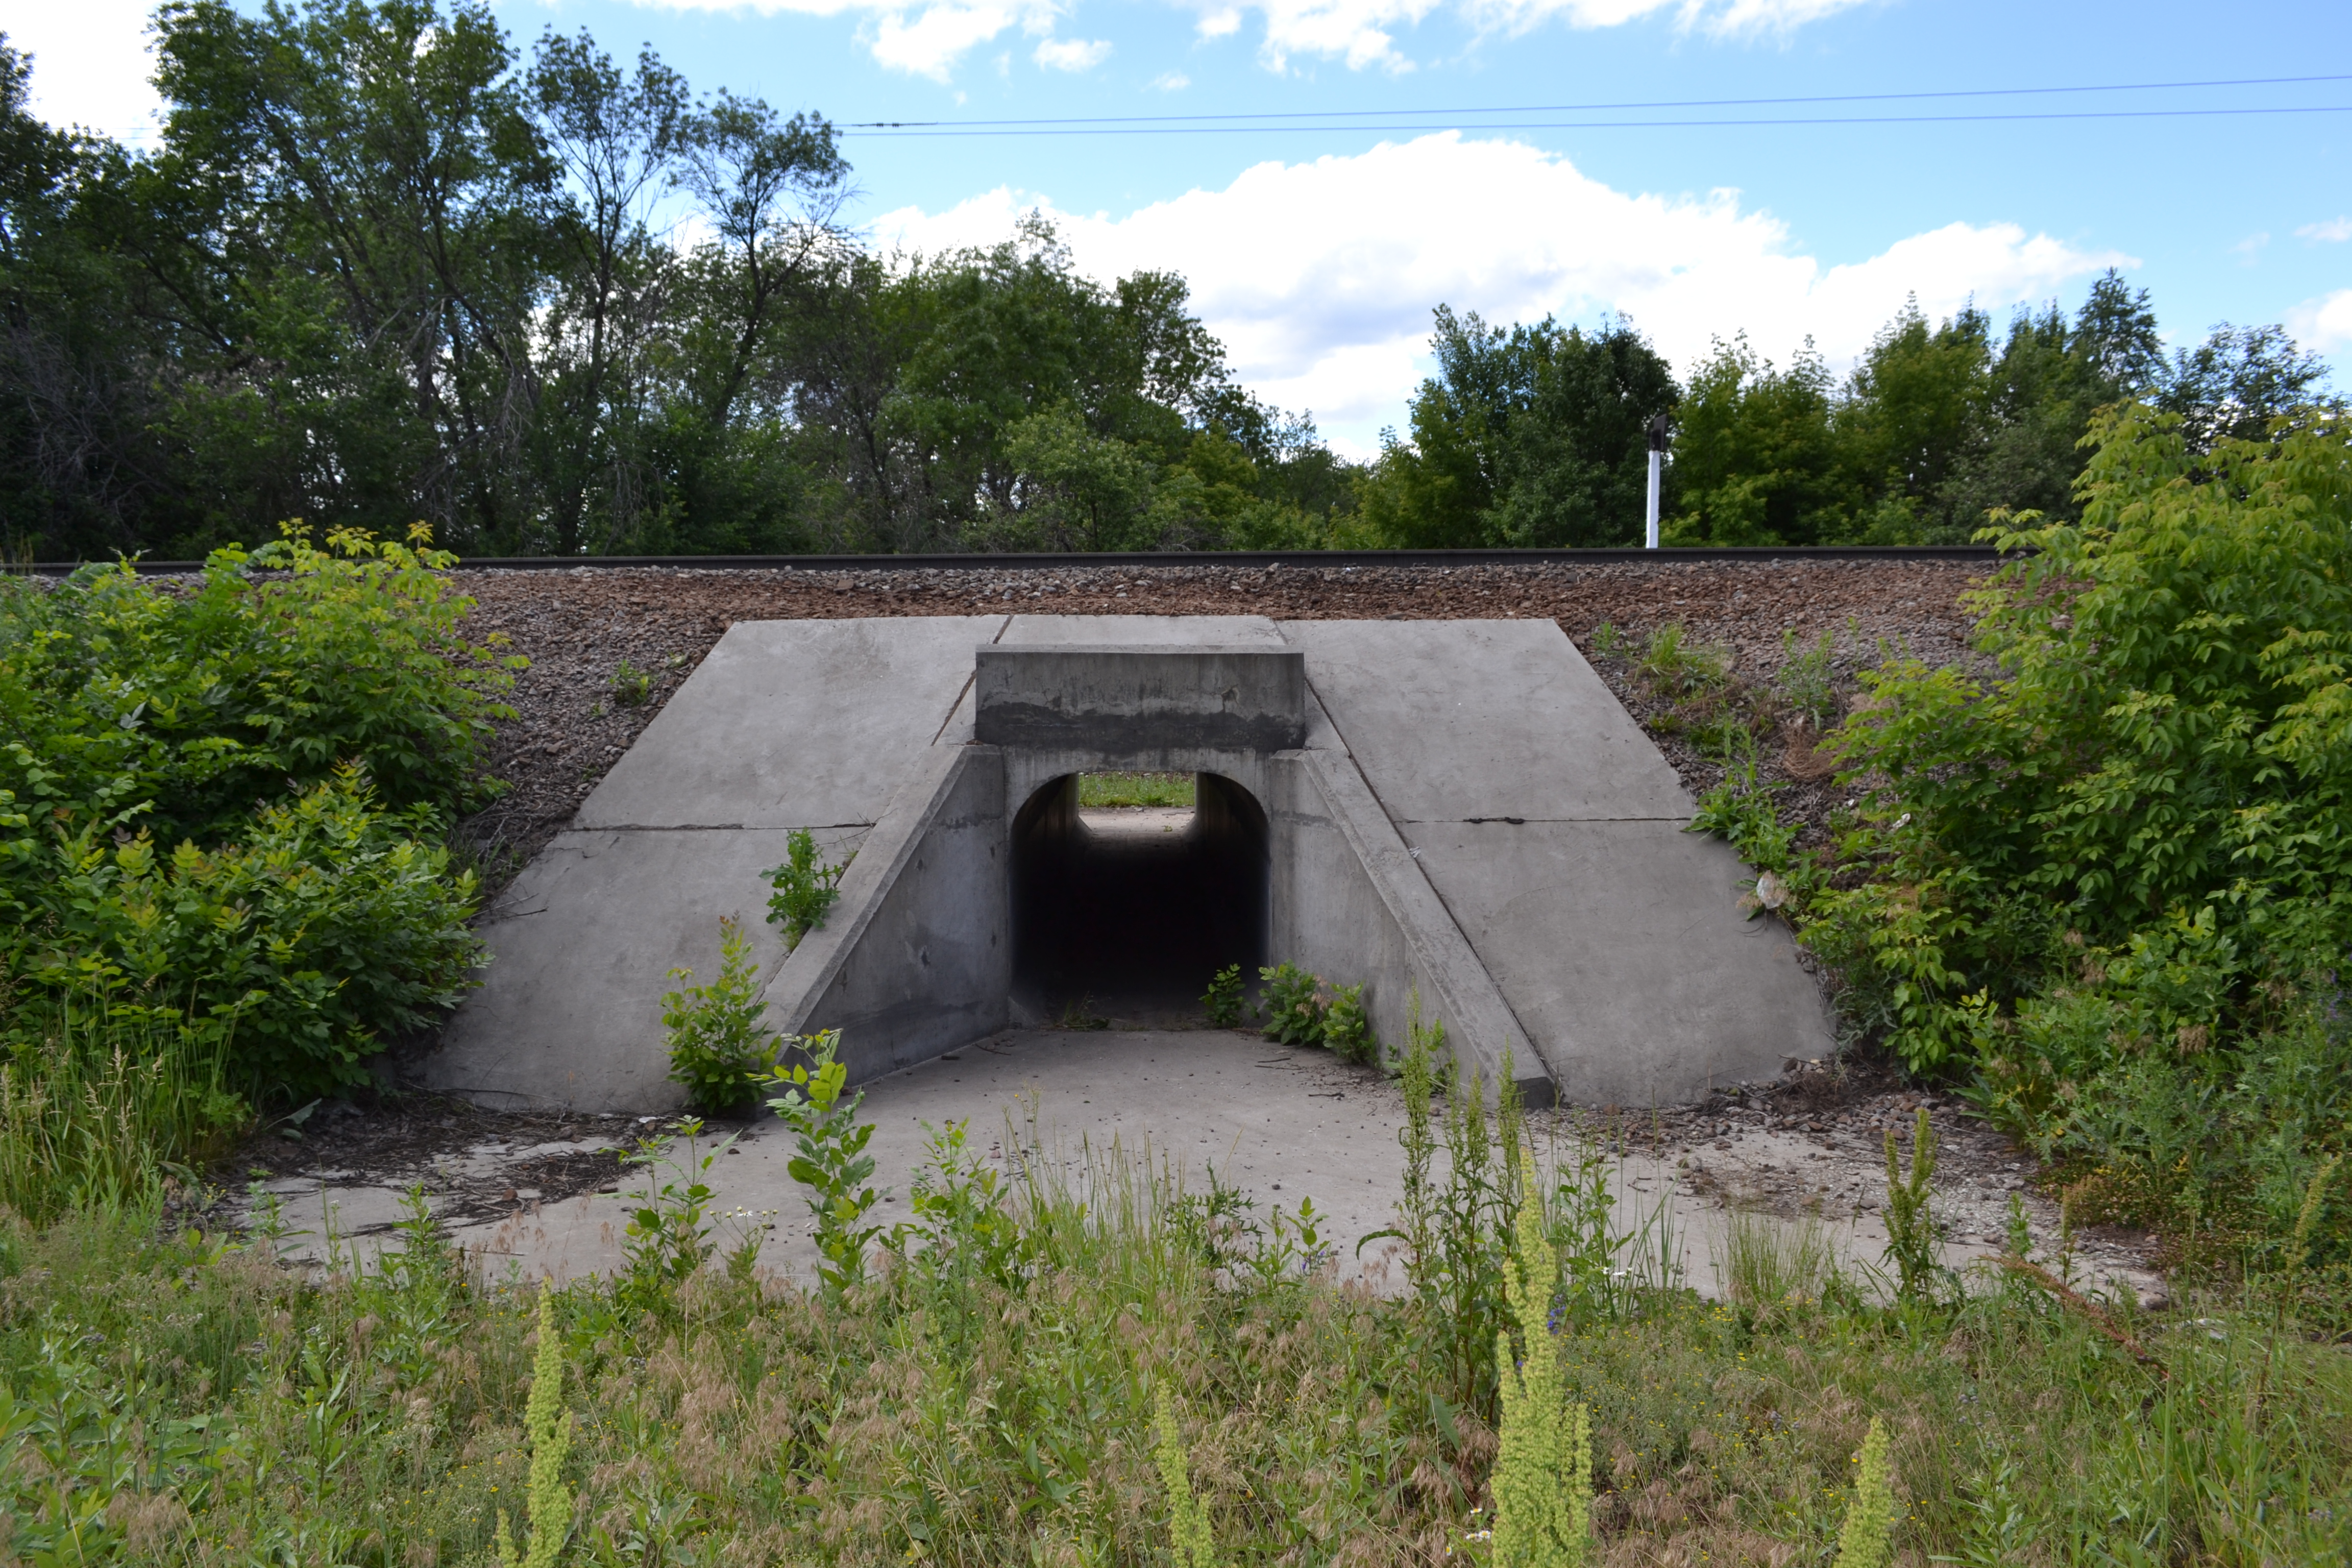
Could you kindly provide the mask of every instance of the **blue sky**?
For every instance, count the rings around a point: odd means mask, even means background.
[[[1909,294],[1936,315],[1971,299],[2001,316],[2019,302],[2078,301],[2090,277],[2112,264],[2148,289],[2168,335],[2192,341],[2216,321],[2284,322],[2352,383],[2352,113],[1811,126],[1479,129],[1479,124],[1574,116],[1460,113],[1525,106],[2058,87],[2352,73],[2352,6],[2292,1],[2263,9],[2258,26],[2210,5],[2032,3],[2015,0],[492,0],[517,39],[584,26],[617,56],[647,43],[691,80],[851,121],[1135,115],[1354,114],[1369,121],[1234,133],[940,138],[845,135],[861,195],[848,216],[887,243],[930,249],[1001,238],[1030,206],[1053,214],[1082,265],[1107,277],[1148,265],[1181,269],[1244,381],[1283,406],[1309,408],[1343,450],[1369,452],[1425,371],[1429,310],[1443,301],[1502,321],[1624,311],[1684,368],[1716,338],[1745,330],[1759,351],[1782,360],[1809,335],[1834,363],[1847,363]],[[130,131],[152,112],[139,0],[43,6],[6,0],[0,26],[36,54],[36,107],[50,118]],[[2352,105],[2352,79],[2245,87],[1733,110],[1626,111],[1589,120]]]

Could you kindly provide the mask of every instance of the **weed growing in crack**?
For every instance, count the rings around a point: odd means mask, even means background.
[[[1230,1028],[1241,1025],[1247,1002],[1243,988],[1241,964],[1234,963],[1220,969],[1213,975],[1208,987],[1201,998],[1208,1022],[1213,1027]]]
[[[837,864],[821,859],[811,830],[803,827],[788,834],[786,861],[762,873],[774,890],[770,899],[767,921],[782,928],[787,952],[795,949],[807,932],[822,926],[830,910],[839,899],[838,883],[854,858],[854,852]]]

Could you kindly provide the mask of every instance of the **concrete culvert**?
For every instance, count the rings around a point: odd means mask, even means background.
[[[1251,976],[1266,960],[1270,861],[1267,815],[1247,790],[1223,776],[1197,773],[1193,809],[1091,810],[1081,805],[1080,774],[1063,774],[1034,792],[1016,816],[1012,833],[1013,999],[1016,1006],[1042,1019],[1058,1018],[1071,1008],[1137,1021],[1171,1021],[1198,1015],[1198,999],[1216,969],[1237,963]]]

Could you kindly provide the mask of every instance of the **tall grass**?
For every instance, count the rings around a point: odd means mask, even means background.
[[[0,1422],[0,1552],[30,1561],[395,1565],[488,1562],[501,1508],[519,1527],[546,1435],[562,1426],[544,1367],[561,1364],[570,1450],[538,1490],[573,1498],[565,1563],[1145,1564],[1169,1562],[1179,1512],[1193,1562],[1347,1565],[1487,1562],[1497,1428],[1462,1399],[1450,1304],[1483,1289],[1465,1237],[1434,1237],[1465,1278],[1393,1296],[1339,1283],[1309,1216],[1177,1176],[1127,1145],[1053,1151],[1009,1127],[994,1159],[942,1132],[907,1225],[859,1284],[828,1294],[723,1259],[638,1299],[594,1278],[551,1287],[489,1279],[417,1209],[398,1253],[321,1276],[117,1215],[75,1213],[46,1230],[0,1224],[0,1378],[32,1424]],[[1918,1300],[1781,1289],[1807,1267],[1759,1263],[1774,1310],[1751,1313],[1627,1273],[1641,1221],[1570,1194],[1597,1152],[1580,1150],[1535,1176],[1525,1234],[1489,1233],[1505,1281],[1520,1268],[1519,1333],[1551,1334],[1562,1402],[1589,1407],[1595,1563],[1830,1562],[1854,1495],[1855,1455],[1874,1418],[1885,1431],[1896,1562],[2061,1565],[2338,1563],[2352,1547],[2352,1358],[2297,1332],[2270,1301],[2203,1299],[2168,1319],[2124,1318],[2157,1364],[2140,1366],[2074,1310],[2024,1287]],[[1480,1207],[1447,1168],[1473,1117],[1433,1105],[1425,1221],[1439,1231]],[[1173,1508],[1165,1458],[1180,1447],[1192,1511]]]
[[[153,1213],[172,1173],[201,1162],[246,1121],[246,1107],[224,1084],[224,1042],[194,1036],[172,1016],[78,1000],[52,1007],[21,1010],[12,1021],[5,1055],[0,1057],[0,1205],[39,1226],[77,1211]]]

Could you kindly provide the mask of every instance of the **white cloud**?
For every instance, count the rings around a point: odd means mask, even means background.
[[[2242,265],[2251,267],[2257,263],[2261,251],[2266,247],[2272,237],[2267,231],[2258,231],[2229,247],[2231,253],[2239,257]]]
[[[1015,12],[1001,5],[945,3],[928,6],[910,21],[901,12],[886,12],[878,17],[869,46],[875,58],[881,65],[946,82],[956,61],[967,51],[992,38],[1019,19]]]
[[[1189,78],[1180,71],[1169,71],[1155,79],[1151,85],[1160,90],[1171,92],[1182,90],[1191,85]]]
[[[2310,240],[2326,242],[2338,242],[2352,241],[2352,216],[2339,216],[2332,220],[2303,226],[2294,231],[2298,237]]]
[[[1195,309],[1225,342],[1237,374],[1261,395],[1289,408],[1311,408],[1339,445],[1363,453],[1382,424],[1401,423],[1404,401],[1426,369],[1430,311],[1441,301],[1503,322],[1623,311],[1681,368],[1706,353],[1711,339],[1746,330],[1758,351],[1782,360],[1810,334],[1835,364],[1850,362],[1911,294],[1932,318],[1972,301],[1987,310],[2048,298],[2068,281],[2133,258],[2082,250],[2011,224],[1956,223],[1894,241],[1874,257],[1832,266],[1797,250],[1783,223],[1723,190],[1696,198],[1623,194],[1585,175],[1565,158],[1509,140],[1469,140],[1449,132],[1349,156],[1253,166],[1222,191],[1197,190],[1123,216],[1065,215],[1037,195],[1001,187],[934,215],[906,207],[872,226],[881,241],[928,250],[1003,240],[1020,210],[1043,205],[1087,269],[1106,279],[1143,268],[1176,268],[1190,279]]]
[[[1083,72],[1098,65],[1112,53],[1113,46],[1107,40],[1064,40],[1048,37],[1038,44],[1033,57],[1041,67],[1069,72]]]
[[[1258,53],[1269,69],[1284,70],[1292,54],[1343,59],[1351,69],[1377,64],[1392,70],[1410,69],[1411,62],[1396,49],[1390,27],[1416,23],[1436,7],[1438,0],[1255,0],[1265,27]],[[1233,30],[1240,25],[1236,12],[1226,8],[1203,18],[1200,28],[1204,37]]]
[[[2352,347],[2352,288],[2337,289],[2316,300],[2306,301],[2287,313],[2286,324],[2302,347],[2325,353]]]
[[[33,56],[29,104],[34,113],[54,125],[78,124],[133,143],[153,132],[163,105],[150,80],[154,66],[147,28],[151,0],[84,0],[72,5],[26,5],[12,7],[3,26],[12,46]]]
[[[1621,26],[1655,14],[1673,13],[1678,29],[1727,37],[1784,33],[1869,0],[1454,0],[1461,19],[1479,32],[1517,36],[1555,19],[1583,29]],[[1292,55],[1343,59],[1351,69],[1378,65],[1391,70],[1409,69],[1411,63],[1396,46],[1393,29],[1417,24],[1438,6],[1438,0],[1249,0],[1265,20],[1260,58],[1272,69],[1285,70]],[[1225,0],[1213,0],[1197,25],[1202,37],[1223,37],[1240,29],[1243,7]]]

